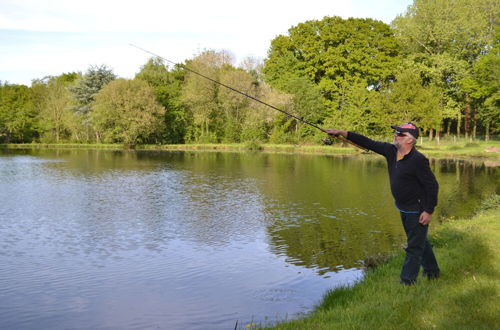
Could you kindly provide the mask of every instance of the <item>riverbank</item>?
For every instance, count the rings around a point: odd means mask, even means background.
[[[267,144],[247,143],[245,144],[187,144],[165,145],[137,145],[132,149],[139,150],[156,150],[179,151],[228,151],[233,152],[258,151],[276,153],[291,153],[314,154],[341,155],[353,155],[367,153],[363,151],[347,144],[336,143],[332,146],[322,145],[295,145]],[[458,141],[425,142],[419,140],[417,147],[421,152],[431,158],[486,158],[491,159],[500,158],[500,141],[491,140],[489,141],[482,141],[476,140],[473,142],[463,139]],[[128,149],[124,146],[119,144],[44,144],[31,143],[33,144],[0,144],[0,148],[7,149],[46,149],[96,149],[119,150]]]
[[[408,287],[399,284],[399,272],[405,253],[400,252],[386,263],[369,272],[361,282],[350,288],[340,288],[326,294],[319,306],[307,318],[281,323],[274,328],[279,329],[425,329],[429,328],[446,329],[498,329],[500,310],[498,303],[500,288],[500,253],[500,221],[500,197],[497,195],[484,203],[481,210],[471,218],[449,221],[440,226],[431,236],[437,258],[443,274],[439,279],[430,281],[421,277],[415,286]]]

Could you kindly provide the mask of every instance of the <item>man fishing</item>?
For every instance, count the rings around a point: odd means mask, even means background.
[[[394,140],[393,144],[372,140],[362,135],[349,131],[334,129],[328,129],[324,131],[331,136],[342,137],[374,152],[384,156],[387,162],[391,189],[395,202],[396,207],[400,212],[403,225],[407,238],[406,258],[405,258],[400,276],[400,283],[407,285],[415,284],[421,265],[425,275],[429,280],[440,276],[440,270],[431,246],[427,238],[428,228],[434,209],[437,204],[438,184],[430,168],[428,159],[415,149],[416,140],[420,134],[416,125],[412,123],[406,123],[399,126],[391,126],[394,130]]]
[[[313,123],[285,111],[205,75],[195,71],[184,65],[175,63],[140,47],[133,45],[132,46],[175,65],[179,65],[188,71],[193,73],[282,113],[332,136],[339,137],[344,141],[362,149],[368,149],[385,156],[388,166],[391,190],[396,202],[396,206],[400,212],[403,224],[407,237],[408,246],[406,250],[406,255],[401,274],[401,283],[411,285],[416,281],[421,264],[426,276],[430,279],[439,277],[440,271],[431,246],[427,239],[428,224],[431,220],[434,209],[437,204],[438,183],[430,169],[428,159],[414,148],[419,132],[417,127],[411,123],[407,123],[400,126],[391,126],[395,129],[394,144],[375,141],[361,135],[343,130],[331,129],[326,130]]]

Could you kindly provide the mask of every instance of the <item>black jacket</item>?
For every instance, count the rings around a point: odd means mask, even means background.
[[[384,156],[387,160],[391,191],[396,203],[397,208],[403,211],[425,211],[432,214],[437,203],[438,189],[438,184],[430,168],[428,159],[414,148],[401,160],[397,162],[397,149],[395,145],[383,142],[375,141],[356,133],[348,132],[347,138],[357,144]]]

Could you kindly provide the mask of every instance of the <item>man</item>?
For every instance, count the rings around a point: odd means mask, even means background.
[[[391,126],[394,130],[394,144],[375,141],[361,135],[343,130],[331,129],[325,131],[331,136],[341,136],[360,146],[373,151],[385,157],[387,162],[391,189],[395,202],[396,207],[400,212],[403,225],[407,238],[406,258],[405,258],[400,276],[400,283],[408,285],[415,283],[421,266],[423,267],[424,275],[431,279],[439,277],[440,271],[431,246],[427,238],[428,226],[432,218],[432,214],[437,203],[438,185],[434,175],[430,169],[428,159],[415,149],[416,140],[420,134],[416,125],[412,123],[406,123],[400,126]]]

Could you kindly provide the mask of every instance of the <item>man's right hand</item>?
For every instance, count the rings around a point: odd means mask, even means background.
[[[343,130],[333,129],[327,129],[325,130],[328,135],[333,137],[342,136],[345,138],[347,138],[347,131]]]

